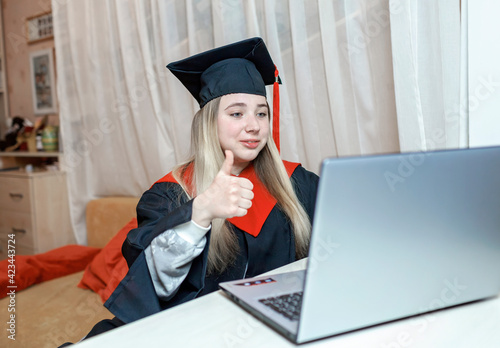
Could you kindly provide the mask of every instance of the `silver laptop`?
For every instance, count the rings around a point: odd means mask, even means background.
[[[220,287],[239,304],[270,325],[295,343],[302,343],[444,308],[496,296],[500,291],[500,147],[483,148],[349,158],[327,159],[322,164],[307,267],[305,271],[221,283]]]

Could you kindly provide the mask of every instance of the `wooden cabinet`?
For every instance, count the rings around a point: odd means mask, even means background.
[[[16,255],[40,253],[68,244],[72,244],[76,242],[71,226],[65,173],[60,171],[45,171],[29,173],[22,171],[0,172],[0,259],[7,257],[7,242],[10,234],[15,236]]]

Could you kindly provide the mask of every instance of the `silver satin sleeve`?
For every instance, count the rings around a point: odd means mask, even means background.
[[[180,225],[173,229],[168,230],[157,236],[145,250],[146,261],[154,286],[157,296],[163,300],[169,300],[175,293],[188,274],[193,260],[201,254],[206,244],[206,239],[205,234],[210,228],[204,228],[191,221],[190,222]]]

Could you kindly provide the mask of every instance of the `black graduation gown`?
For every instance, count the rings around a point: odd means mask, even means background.
[[[106,302],[105,306],[121,321],[128,323],[172,307],[216,290],[220,282],[254,276],[287,264],[296,260],[294,237],[286,217],[277,206],[274,206],[266,219],[259,234],[255,237],[233,226],[237,236],[240,251],[234,264],[226,269],[222,274],[206,276],[208,248],[210,241],[210,230],[207,234],[207,243],[203,252],[194,259],[188,275],[176,292],[166,302],[157,297],[147,264],[144,251],[154,238],[165,231],[191,220],[192,202],[183,194],[179,184],[171,182],[158,182],[144,193],[137,206],[138,228],[131,231],[123,245],[122,251],[130,270]],[[291,176],[294,189],[311,220],[313,215],[317,188],[319,177],[298,165]]]

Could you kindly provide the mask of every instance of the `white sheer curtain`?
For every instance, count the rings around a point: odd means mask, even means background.
[[[415,0],[406,1],[390,0],[391,17],[392,47],[394,66],[394,73],[401,151],[419,151],[463,147],[468,145],[467,131],[468,121],[465,101],[461,102],[460,86],[464,81],[466,70],[461,65],[461,37],[460,0],[421,1]]]
[[[355,0],[343,1],[321,0],[143,0],[139,1],[87,0],[64,1],[52,0],[54,18],[61,128],[65,167],[68,173],[72,217],[78,242],[86,243],[84,215],[86,202],[96,197],[111,195],[139,195],[187,155],[189,150],[190,122],[198,107],[190,95],[164,66],[170,62],[218,46],[253,36],[263,36],[283,80],[281,88],[281,146],[283,159],[300,162],[308,169],[317,172],[324,157],[396,152],[401,149],[423,148],[421,139],[413,135],[416,125],[426,131],[436,126],[442,127],[443,108],[426,118],[414,113],[416,98],[406,96],[425,75],[425,67],[455,54],[448,50],[448,40],[459,40],[460,31],[447,30],[447,19],[459,24],[459,13],[444,14],[460,0],[452,1],[410,14],[411,20],[426,20],[424,27],[409,26],[407,13],[417,2],[402,2],[404,18],[392,10],[395,2],[387,0]],[[429,25],[443,29],[441,36],[433,36],[427,51],[442,47],[442,59],[425,62],[422,51],[416,56],[404,38],[419,32],[417,39],[434,32],[422,31]],[[404,80],[406,65],[401,70],[397,64],[401,60],[409,59],[421,68],[409,87]],[[455,82],[442,73],[435,83],[445,89]],[[422,98],[424,86],[420,83],[420,100],[442,98],[430,92]],[[439,6],[439,16],[432,13]],[[405,116],[397,115],[396,109]]]

